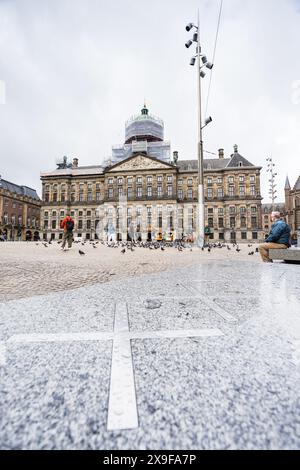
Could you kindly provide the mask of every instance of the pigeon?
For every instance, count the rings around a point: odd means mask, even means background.
[[[125,254],[126,250],[125,248],[120,251],[122,252],[120,253]]]
[[[237,252],[240,252],[241,250],[238,246],[236,249]]]
[[[44,246],[47,247],[48,247],[47,243],[43,243]]]
[[[93,248],[97,248],[94,244],[93,247]]]
[[[161,251],[165,251],[165,249],[162,245],[161,247]]]
[[[210,253],[211,252],[211,248],[208,248],[208,252]]]
[[[227,244],[227,250],[230,251],[231,251],[231,249]]]
[[[79,249],[79,254],[81,255],[85,255],[85,253]]]
[[[256,253],[259,253],[259,249],[257,247],[256,249]]]

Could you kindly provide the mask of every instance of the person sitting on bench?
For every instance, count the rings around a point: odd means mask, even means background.
[[[263,262],[267,262],[271,263],[273,262],[269,257],[269,249],[286,249],[290,247],[290,234],[291,230],[289,226],[282,220],[279,212],[272,212],[271,217],[271,221],[274,222],[271,228],[270,234],[266,240],[266,243],[264,243],[259,246],[259,251]]]

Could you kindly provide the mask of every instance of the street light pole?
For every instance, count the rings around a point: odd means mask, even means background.
[[[205,127],[213,121],[211,117],[206,118],[204,125],[202,125],[202,105],[201,82],[201,78],[205,77],[205,73],[202,68],[206,68],[212,71],[213,64],[208,61],[205,55],[201,54],[200,31],[200,14],[198,9],[198,24],[197,26],[190,22],[186,27],[186,31],[191,31],[194,27],[198,33],[193,34],[193,39],[189,41],[185,44],[186,48],[190,48],[194,42],[197,44],[196,51],[196,55],[192,57],[190,64],[191,66],[195,65],[197,58],[197,65],[196,69],[198,75],[197,79],[198,97],[198,168],[198,226],[197,243],[198,247],[203,248],[205,240],[205,208],[204,185],[203,152],[203,136],[202,132]]]
[[[200,20],[199,9],[198,11],[198,26],[197,49],[197,60],[198,64],[197,68],[198,80],[198,231],[197,244],[199,248],[203,248],[205,239],[204,233],[205,229],[205,210],[204,187],[204,182],[203,159],[203,145],[202,122],[202,104],[201,81],[201,53],[200,30]]]

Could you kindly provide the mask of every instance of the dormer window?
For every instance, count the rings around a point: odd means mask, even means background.
[[[242,168],[243,164],[240,160],[239,165],[240,168],[241,166]]]

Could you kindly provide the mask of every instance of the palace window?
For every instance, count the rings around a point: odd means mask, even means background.
[[[211,177],[210,177],[208,178],[207,179],[207,185],[210,186],[214,183],[213,182]]]
[[[96,191],[96,201],[99,201],[101,197],[101,195],[100,191]]]
[[[252,175],[250,177],[250,183],[253,184],[255,183],[256,179],[256,177]]]
[[[124,188],[120,187],[118,189],[118,196],[121,197],[123,196],[123,189]]]
[[[51,223],[52,229],[56,229],[56,220],[52,220],[52,225]],[[27,224],[29,227],[30,223],[30,219],[27,220]]]
[[[219,228],[224,228],[224,218],[222,217],[220,217],[218,221]]]
[[[255,216],[251,217],[251,227],[253,228],[257,228],[257,217],[253,217]]]
[[[163,195],[162,190],[162,186],[158,186],[157,189],[157,195],[158,197],[162,197],[162,193]]]
[[[208,208],[208,214],[213,214],[214,213],[214,209],[212,208]]]
[[[113,188],[109,188],[108,191],[108,198],[113,198]]]
[[[171,185],[168,185],[167,188],[167,194],[169,197],[172,196],[173,189]]]
[[[241,197],[245,196],[245,186],[240,186],[239,188],[239,192]]]
[[[246,214],[246,207],[241,207],[240,210],[241,215],[242,214]]]
[[[245,181],[245,176],[239,176],[239,181],[240,183],[244,183]]]
[[[251,185],[250,188],[250,195],[255,197],[256,195],[256,189],[254,185]]]
[[[218,213],[219,215],[223,215],[224,213],[224,209],[222,208],[218,208]]]
[[[83,211],[79,211],[79,214],[78,212],[79,217],[82,217],[83,215]]]
[[[140,198],[142,197],[142,187],[138,186],[140,187],[137,187],[137,197]]]
[[[231,214],[235,214],[236,210],[234,206],[231,206],[229,209],[229,213]]]
[[[178,197],[179,199],[183,199],[183,191],[184,190],[180,189],[178,191]]]
[[[233,176],[229,176],[228,178],[228,182],[229,184],[233,184],[234,182],[234,177]]]
[[[247,240],[247,232],[242,232],[241,235],[242,240]]]
[[[178,180],[178,184],[180,187],[183,183],[183,180],[181,179]]]
[[[247,217],[243,216],[241,218],[241,228],[245,228],[246,226],[246,218]]]
[[[233,228],[235,227],[236,222],[236,218],[234,217],[230,217],[230,227]]]
[[[127,190],[127,197],[130,198],[132,197],[132,187],[128,187]]]
[[[257,213],[257,207],[256,206],[252,206],[251,208],[251,212],[253,213]]]
[[[213,197],[213,192],[212,188],[208,188],[207,191],[207,197],[210,199],[214,198]]]
[[[218,198],[223,198],[223,188],[218,188],[217,192]]]
[[[132,184],[133,180],[133,178],[132,177],[128,177],[127,180],[127,184]]]
[[[168,175],[167,177],[167,181],[168,183],[172,183],[173,180],[173,176],[172,175]]]
[[[83,224],[82,220],[79,220],[78,223],[78,229],[82,230],[81,229],[83,228]]]
[[[192,186],[193,184],[193,179],[191,178],[190,177],[187,181],[188,186]]]
[[[118,179],[118,184],[123,184],[123,179],[124,178],[120,177]]]
[[[160,183],[163,181],[163,176],[159,175],[158,177],[157,175],[157,182]]]
[[[223,180],[222,177],[218,177],[217,179],[217,183],[219,184],[223,184]]]
[[[90,203],[93,199],[92,191],[88,191],[88,200]]]
[[[193,199],[193,190],[192,189],[188,189],[187,194],[188,199]]]
[[[152,176],[147,176],[147,182],[148,184],[152,184]]]
[[[214,219],[212,218],[208,218],[208,226],[211,228],[215,227],[214,226]]]
[[[87,223],[86,227],[87,229],[91,229],[91,220],[87,220],[86,225]]]
[[[113,178],[108,178],[108,184],[113,184]]]
[[[234,195],[234,186],[229,186],[228,191],[229,197],[234,197],[235,193]]]
[[[137,184],[142,184],[142,177],[137,177]]]
[[[152,186],[148,186],[147,189],[147,195],[148,197],[152,197]]]

